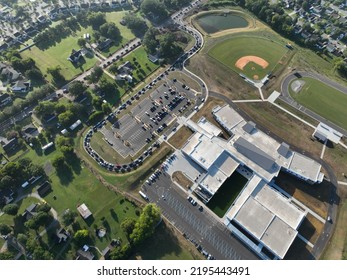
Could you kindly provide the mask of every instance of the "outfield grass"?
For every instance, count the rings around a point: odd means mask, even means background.
[[[273,70],[280,61],[282,57],[286,54],[287,50],[285,46],[270,40],[259,37],[253,36],[250,33],[249,36],[234,36],[216,44],[208,51],[208,55],[238,73],[241,73],[252,79],[254,75],[257,75],[260,79]],[[264,69],[254,63],[248,63],[243,70],[236,67],[235,64],[242,56],[257,56],[265,60],[270,64]]]
[[[302,78],[301,80],[305,82],[301,90],[297,93],[296,93],[290,89],[290,93],[297,102],[320,115],[347,130],[347,112],[346,108],[347,100],[347,95],[315,79],[309,78]]]
[[[61,73],[67,81],[71,80],[75,76],[85,71],[93,66],[97,60],[93,55],[88,55],[84,56],[85,63],[80,65],[79,67],[75,67],[71,62],[67,60],[68,57],[71,53],[72,49],[78,50],[80,48],[77,43],[77,40],[83,36],[83,34],[87,33],[92,34],[93,32],[91,27],[85,28],[81,27],[76,33],[68,37],[63,39],[57,43],[53,46],[45,50],[41,50],[35,46],[21,53],[22,58],[33,58],[35,61],[37,66],[41,71],[45,75],[47,75],[47,79],[51,81],[51,75],[47,74],[47,67],[54,67],[58,65],[61,67]]]
[[[221,218],[222,218],[231,205],[237,197],[245,185],[248,180],[238,172],[234,172],[223,184],[217,192],[207,204],[210,209]]]

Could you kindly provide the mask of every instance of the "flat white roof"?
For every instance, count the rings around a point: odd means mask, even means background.
[[[218,158],[214,164],[217,167],[226,175],[229,177],[236,169],[239,165],[239,162],[238,162],[231,157],[225,150]]]
[[[200,185],[206,189],[213,195],[221,186],[228,177],[214,165],[212,165],[212,166],[209,170],[209,171],[205,177],[200,183]]]
[[[254,195],[255,199],[268,209],[287,224],[294,229],[297,229],[305,215],[305,213],[289,202],[287,198],[277,191],[272,188],[268,185],[266,185],[259,190],[256,190]]]
[[[198,132],[196,132],[188,141],[186,145],[181,149],[188,155],[196,162],[206,170],[208,170],[217,159],[224,151],[224,149],[218,145],[214,143],[206,136]]]
[[[291,203],[290,200],[272,188],[257,176],[254,176],[239,197],[227,215],[227,219],[236,221],[241,226],[281,258],[283,258],[297,235],[297,229],[306,215],[304,211]],[[255,188],[254,183],[258,183]]]
[[[234,219],[237,222],[255,237],[260,240],[266,230],[275,216],[272,212],[267,209],[256,200],[250,196],[246,201],[239,211],[236,215]]]
[[[314,182],[318,180],[320,176],[321,166],[318,162],[299,153],[294,152],[291,162],[288,168],[288,170],[289,170],[301,176]]]
[[[270,225],[265,232],[261,239],[262,243],[264,244],[278,256],[283,259],[298,233],[297,231],[293,229],[287,224],[277,217],[275,217],[272,221]]]
[[[213,113],[214,115],[217,119],[220,122],[229,130],[231,130],[233,128],[242,121],[244,120],[239,114],[228,105],[225,105],[222,107],[219,106],[213,109]]]
[[[321,134],[327,138],[327,139],[336,144],[338,144],[340,141],[343,134],[337,131],[331,127],[321,122],[320,122],[316,128],[314,134],[317,132]]]
[[[210,134],[214,136],[219,136],[222,132],[223,131],[216,126],[208,121],[206,118],[202,117],[203,118],[200,118],[197,124],[206,131]]]

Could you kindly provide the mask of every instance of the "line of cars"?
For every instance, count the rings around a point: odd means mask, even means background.
[[[160,146],[159,142],[155,142],[147,149],[136,159],[129,163],[125,164],[116,164],[110,163],[105,160],[95,151],[93,149],[90,144],[91,138],[95,132],[96,132],[106,124],[106,121],[102,121],[89,130],[84,139],[84,147],[87,153],[102,167],[110,171],[113,171],[118,173],[122,173],[129,172],[133,170],[142,165],[145,159],[152,155],[153,151]]]

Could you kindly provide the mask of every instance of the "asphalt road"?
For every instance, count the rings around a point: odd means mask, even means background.
[[[299,110],[305,114],[313,118],[330,126],[341,133],[347,138],[347,130],[344,129],[335,124],[314,112],[299,104],[290,96],[289,91],[289,87],[292,81],[299,78],[293,74],[298,72],[302,77],[306,77],[313,78],[324,83],[329,86],[334,88],[342,92],[347,95],[347,88],[342,85],[330,80],[327,78],[318,74],[298,71],[295,72],[285,77],[282,82],[281,89],[281,94],[280,99],[289,105]]]
[[[161,209],[164,216],[178,229],[187,236],[188,239],[198,244],[206,251],[217,259],[226,260],[253,260],[259,258],[236,238],[231,233],[223,224],[215,219],[209,212],[205,204],[202,211],[198,210],[198,206],[193,206],[187,199],[187,194],[173,183],[169,175],[163,172],[156,181],[150,185],[145,184],[142,188],[143,192],[149,197],[150,202],[156,203]]]
[[[340,202],[339,194],[337,193],[338,185],[337,179],[333,170],[331,166],[323,160],[316,156],[296,146],[290,145],[291,149],[307,156],[319,162],[326,171],[331,184],[330,197],[329,201],[327,201],[328,205],[328,211],[327,215],[330,216],[333,222],[332,223],[328,222],[325,223],[323,230],[320,236],[314,245],[313,251],[312,252],[313,258],[318,259],[322,253],[330,238],[333,232],[334,226],[334,222],[336,221],[337,217],[338,206]],[[209,95],[216,98],[221,99],[237,111],[244,119],[252,121],[256,123],[258,128],[263,131],[276,140],[280,143],[283,142],[287,142],[287,140],[283,139],[270,131],[266,128],[258,124],[257,125],[257,120],[253,119],[248,115],[244,112],[239,109],[236,104],[231,101],[228,97],[219,93],[210,91]]]

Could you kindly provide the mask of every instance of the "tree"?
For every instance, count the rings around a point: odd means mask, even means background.
[[[111,106],[107,103],[103,103],[102,106],[102,110],[104,113],[105,114],[109,114],[113,111],[112,110]]]
[[[13,216],[17,214],[19,208],[17,204],[13,203],[9,204],[8,204],[4,207],[3,207],[2,211],[7,214],[9,215],[13,215]]]
[[[149,237],[154,233],[155,228],[160,221],[161,217],[160,216],[160,212],[159,208],[155,205],[151,203],[145,206],[139,218],[136,223],[132,233],[131,232],[130,237],[132,241],[135,245],[140,243]]]
[[[89,116],[88,121],[91,124],[97,123],[99,121],[103,118],[104,113],[101,111],[97,111],[93,113]]]
[[[25,71],[25,75],[28,79],[35,80],[42,80],[43,78],[43,76],[41,72],[38,68],[33,68]]]
[[[121,35],[120,31],[116,25],[112,22],[107,22],[103,24],[102,24],[99,29],[100,34],[105,37],[111,39],[115,41],[119,41],[121,37]]]
[[[134,13],[127,13],[123,19],[125,22],[127,27],[137,36],[141,36],[145,33],[148,28],[148,27],[145,21]]]
[[[34,260],[51,260],[53,259],[52,254],[48,251],[44,249],[40,246],[37,246],[34,250],[32,255]]]
[[[80,47],[84,47],[86,44],[86,40],[83,38],[79,38],[77,42],[77,43]]]
[[[74,113],[72,111],[68,110],[67,111],[60,114],[59,113],[58,119],[59,123],[64,127],[68,127],[69,126],[74,122],[76,118]]]
[[[159,22],[167,18],[168,14],[168,12],[164,4],[158,0],[143,0],[141,4],[140,8],[143,14],[144,14],[151,20],[156,21],[154,22]]]
[[[99,82],[98,84],[100,91],[101,91],[106,95],[110,95],[114,93],[115,91],[116,86],[114,82],[112,81],[111,81],[105,77],[102,77]]]
[[[0,255],[0,260],[12,260],[14,259],[14,255],[10,252],[6,251],[5,252],[1,252]]]
[[[144,36],[143,40],[143,44],[145,47],[147,52],[152,54],[156,53],[156,49],[158,45],[158,40],[157,42],[156,35],[158,34],[158,30],[156,28],[152,27],[148,29]]]
[[[166,33],[165,35],[161,36],[159,40],[160,42],[160,52],[161,56],[171,61],[172,60],[174,60],[179,54],[183,53],[183,49],[180,46],[175,43],[175,36],[171,33]]]
[[[118,246],[113,249],[110,253],[110,259],[113,260],[123,260],[129,257],[132,248],[130,244],[126,243],[128,244],[123,245],[122,247]]]
[[[81,230],[77,230],[73,237],[75,241],[78,245],[82,245],[86,243],[89,239],[89,231],[87,229],[83,229]]]
[[[5,235],[9,234],[12,230],[11,227],[6,224],[0,223],[0,233],[1,235]]]
[[[87,19],[90,25],[92,25],[93,29],[98,29],[102,24],[106,23],[105,14],[104,14],[100,12],[92,12],[88,14]]]
[[[51,114],[54,113],[55,109],[55,103],[50,101],[43,101],[39,103],[38,106],[35,107],[35,112],[39,118],[47,114]]]
[[[36,211],[39,212],[43,212],[47,213],[51,210],[51,206],[47,203],[43,203],[38,205],[37,204]]]
[[[99,66],[95,66],[92,70],[90,76],[90,81],[93,83],[97,83],[99,81],[103,74],[103,69]]]
[[[57,84],[63,83],[65,82],[65,78],[64,77],[61,73],[61,67],[58,65],[54,67],[48,67],[47,69],[47,73],[51,75],[53,79],[53,82]]]
[[[13,188],[15,185],[15,181],[11,176],[5,175],[1,178],[0,183],[0,189],[4,190],[5,189]]]
[[[87,88],[83,83],[82,81],[74,81],[70,83],[69,88],[69,93],[73,96],[78,96],[83,93],[84,93]]]
[[[127,218],[124,219],[120,225],[121,229],[125,232],[126,235],[128,238],[133,231],[135,226],[136,220],[132,218],[127,217]]]
[[[58,170],[64,169],[66,164],[65,163],[65,159],[63,155],[57,155],[52,161],[52,165]]]
[[[74,223],[75,219],[77,216],[76,212],[72,211],[68,209],[68,210],[63,213],[62,217],[62,221],[65,226],[69,226],[70,224]]]
[[[65,137],[65,136],[60,135],[56,137],[55,141],[56,145],[59,149],[65,146],[69,147],[73,147],[74,143],[72,138]]]

